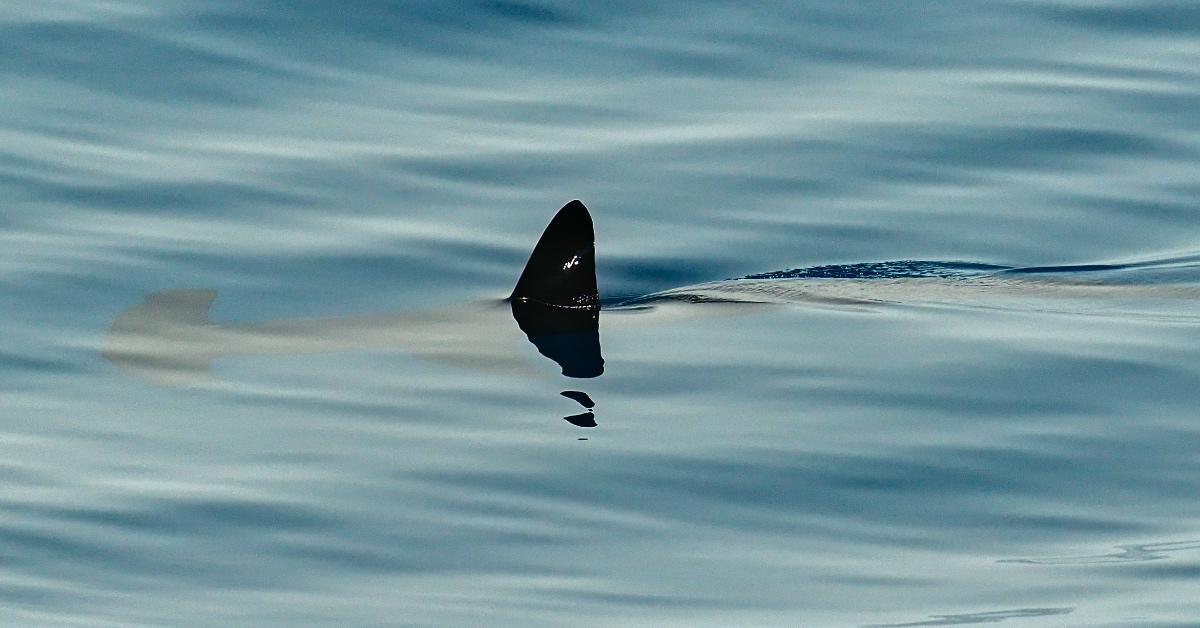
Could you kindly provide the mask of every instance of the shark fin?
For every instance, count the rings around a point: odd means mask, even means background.
[[[530,302],[557,307],[591,309],[599,309],[599,299],[596,280],[593,224],[587,209],[580,200],[573,200],[561,208],[546,228],[531,254],[510,298],[514,302]]]

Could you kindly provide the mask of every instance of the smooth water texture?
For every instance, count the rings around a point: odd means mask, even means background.
[[[0,5],[0,595],[0,623],[11,625],[678,625],[934,626],[997,622],[1012,626],[1194,625],[1200,618],[1200,311],[1187,296],[1200,282],[1200,4],[1166,1],[530,3],[33,0]],[[753,275],[782,282],[857,282],[855,295],[887,301],[866,307],[790,297],[772,306],[680,302],[600,315],[603,376],[571,380],[522,336],[508,311],[478,305],[507,296],[547,219],[573,197],[593,210],[600,292],[607,304],[692,284]],[[338,351],[230,353],[205,364],[203,379],[157,382],[104,357],[106,336],[121,313],[163,292],[214,297],[208,320],[218,326],[308,325],[307,321],[485,313],[465,328],[482,341],[425,353],[379,342]],[[1011,290],[926,291],[864,264],[895,259],[952,262],[937,285],[995,272]],[[1094,301],[1024,291],[1050,268],[1064,282],[1110,281],[1134,289]]]

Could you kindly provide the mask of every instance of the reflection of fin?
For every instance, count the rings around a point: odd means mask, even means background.
[[[561,208],[546,228],[531,254],[510,298],[515,302],[536,302],[553,306],[579,308],[599,308],[599,302],[595,270],[594,230],[591,218],[585,206],[579,200],[574,200]]]
[[[1018,558],[997,560],[1000,563],[1018,563],[1044,565],[1080,565],[1153,561],[1170,558],[1173,553],[1200,549],[1200,540],[1186,540],[1156,543],[1119,545],[1114,552],[1104,554],[1092,555],[1036,558]]]
[[[208,326],[211,306],[216,297],[214,290],[183,290],[148,294],[142,303],[132,307],[118,315],[111,328],[103,355],[121,369],[160,385],[173,386],[202,384],[210,380],[208,369],[211,356],[204,346],[198,344],[196,336]]]
[[[519,327],[541,354],[559,364],[564,376],[575,378],[593,378],[602,374],[604,362],[601,351],[598,329],[599,309],[549,306],[541,303],[512,300],[511,305],[512,313]]]
[[[568,390],[560,393],[563,396],[576,401],[584,407],[588,409],[594,408],[595,404],[588,394],[582,391]]]
[[[596,427],[595,415],[590,411],[579,414],[563,417],[567,421],[579,427],[588,428]]]

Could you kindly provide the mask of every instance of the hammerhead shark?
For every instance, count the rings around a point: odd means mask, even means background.
[[[208,317],[217,293],[209,289],[152,293],[116,317],[101,353],[125,373],[162,386],[193,385],[207,381],[212,360],[242,355],[314,353],[397,347],[424,358],[512,372],[531,369],[519,348],[526,340],[570,378],[594,378],[604,373],[599,334],[601,310],[620,315],[621,323],[671,321],[698,311],[736,313],[773,304],[802,303],[811,306],[863,310],[899,304],[1018,308],[1105,315],[1146,311],[1147,304],[1169,302],[1191,305],[1200,295],[1196,281],[1129,281],[1129,270],[1156,271],[1159,279],[1181,269],[1194,271],[1198,257],[1125,264],[1021,268],[977,263],[906,261],[810,267],[682,287],[636,297],[601,301],[597,286],[593,220],[583,203],[575,199],[560,209],[543,232],[508,298],[461,304],[448,309],[356,316],[271,321],[252,324],[215,324]],[[1151,314],[1196,323],[1190,312],[1163,314],[1161,308],[1150,307]]]

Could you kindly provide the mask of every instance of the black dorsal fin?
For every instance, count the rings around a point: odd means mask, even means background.
[[[561,208],[548,225],[533,250],[510,298],[514,301],[533,302],[559,307],[582,308],[599,308],[595,266],[594,231],[592,221],[587,209],[580,200],[573,200]]]

